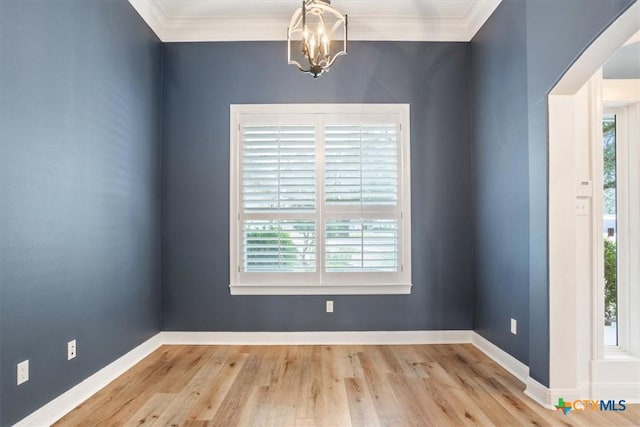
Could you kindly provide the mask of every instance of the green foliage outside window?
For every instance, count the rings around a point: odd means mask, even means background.
[[[274,226],[266,226],[260,230],[252,231],[246,234],[247,240],[246,250],[247,256],[247,268],[250,272],[252,268],[264,269],[262,268],[290,266],[294,264],[297,257],[297,250],[288,232],[278,231]],[[274,254],[274,243],[279,254]]]
[[[603,155],[603,167],[604,215],[616,215],[616,140],[616,121],[614,116],[603,120],[603,142],[604,146]],[[604,238],[604,265],[605,287],[605,324],[609,325],[617,320],[617,251],[615,239]]]
[[[617,313],[617,258],[616,243],[606,238],[604,242],[605,280],[605,324],[608,325],[616,321]]]

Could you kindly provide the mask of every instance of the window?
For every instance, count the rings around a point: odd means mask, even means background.
[[[328,105],[323,103],[297,105],[231,105],[230,261],[232,294],[245,295],[274,294],[388,294],[411,293],[409,135],[409,106],[405,104]]]
[[[598,241],[602,249],[598,256],[603,266],[599,281],[603,278],[604,290],[604,330],[602,342],[606,351],[605,357],[619,358],[623,354],[640,357],[640,341],[635,333],[640,326],[640,318],[637,311],[640,299],[640,267],[636,260],[640,257],[640,179],[640,170],[637,165],[640,164],[640,103],[632,103],[624,106],[605,106],[602,120],[603,140],[598,158],[600,163],[601,173],[599,180],[602,190],[599,194],[602,213],[603,229]]]
[[[616,114],[604,114],[603,119],[603,231],[604,253],[604,288],[605,292],[604,313],[604,346],[618,346],[617,311],[618,294],[617,285],[618,269],[616,224],[617,226],[616,207],[617,168],[616,161],[617,154],[616,145]]]

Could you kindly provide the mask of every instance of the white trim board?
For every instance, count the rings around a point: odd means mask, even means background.
[[[580,56],[551,91],[550,95],[574,95],[608,59],[616,50],[622,46],[632,37],[638,33],[638,20],[640,16],[640,2],[635,2],[606,29]]]
[[[423,344],[450,344],[471,343],[472,330],[458,330],[456,331],[325,331],[303,332],[172,332],[168,331],[162,332],[162,343],[168,345],[400,345]]]
[[[471,330],[450,330],[448,331],[341,331],[287,332],[177,332],[169,331],[161,332],[86,379],[68,391],[43,406],[17,423],[15,427],[41,426],[53,424],[135,365],[162,345],[348,345],[406,345],[429,344],[472,344],[506,370],[522,381],[528,374],[528,368],[510,355]]]
[[[518,379],[524,383],[526,383],[529,375],[529,367],[518,360],[477,333],[473,331],[472,336],[472,344],[490,358]]]
[[[551,404],[550,391],[547,387],[541,384],[529,376],[526,381],[526,388],[524,394],[531,398],[533,400],[540,405],[548,409],[555,409]]]
[[[298,2],[292,2],[290,14],[274,14],[272,8],[278,6],[265,2],[250,2],[254,7],[248,4],[242,12],[222,12],[214,17],[210,11],[211,4],[192,2],[188,15],[167,12],[159,0],[128,0],[162,42],[250,41],[286,41],[286,31],[291,15],[298,6]],[[410,41],[444,41],[469,42],[499,5],[502,0],[475,0],[472,4],[466,16],[439,16],[436,10],[429,15],[406,14],[399,11],[392,15],[371,15],[368,10],[353,10],[353,3],[346,9],[335,3],[336,8],[349,15],[349,40]],[[438,8],[438,1],[424,0],[433,8]]]
[[[591,154],[585,155],[584,144],[590,143],[589,138],[601,133],[601,118],[602,94],[599,78],[592,79],[609,57],[639,30],[640,2],[636,2],[615,20],[580,56],[551,91],[548,97],[549,199],[548,207],[549,225],[549,328],[550,332],[549,375],[550,389],[528,382],[527,393],[543,404],[552,404],[559,396],[568,401],[575,396],[594,399],[614,397],[633,389],[631,370],[624,371],[626,378],[613,378],[609,367],[602,370],[602,377],[597,377],[599,370],[592,370],[590,364],[605,357],[602,342],[602,300],[601,282],[603,263],[592,262],[577,274],[576,259],[578,254],[583,258],[590,256],[580,249],[588,239],[584,232],[576,233],[577,224],[582,231],[590,228],[590,236],[601,234],[601,224],[594,220],[601,209],[597,192],[587,203],[592,217],[589,224],[584,223],[585,218],[576,217],[576,181],[591,180],[596,184],[601,174],[602,162]],[[588,242],[591,260],[602,257],[602,246]],[[582,279],[590,275],[588,282]],[[640,390],[640,383],[636,383],[636,388]]]
[[[51,401],[14,425],[16,427],[48,426],[54,423],[120,376],[161,346],[161,334],[159,333],[84,380],[66,392]]]
[[[551,389],[541,384],[529,376],[526,381],[526,389],[523,393],[542,406],[548,409],[555,409],[555,405],[560,397],[567,401],[571,401],[583,399],[601,399],[606,400],[613,399],[617,400],[621,399],[625,399],[627,404],[636,404],[640,403],[640,388],[637,383],[591,383],[591,393],[589,393],[587,385],[586,390],[574,389],[563,389],[557,388]]]
[[[526,389],[523,393],[542,406],[548,409],[554,410],[556,409],[554,405],[561,397],[566,401],[572,401],[584,398],[578,389],[551,389],[541,384],[533,378],[529,377],[526,382]]]
[[[627,404],[640,404],[640,388],[638,383],[606,383],[602,384],[598,383],[592,383],[592,394],[597,398],[606,400],[613,399],[618,400],[623,397]]]

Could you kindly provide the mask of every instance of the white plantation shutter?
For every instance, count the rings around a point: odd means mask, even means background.
[[[316,266],[315,221],[246,220],[243,227],[244,250],[243,259],[245,271],[250,272],[315,272]]]
[[[398,208],[400,174],[400,152],[397,123],[356,123],[352,124],[326,125],[324,150],[325,160],[325,200],[327,213],[339,213],[339,219],[327,220],[325,230],[325,265],[327,273],[396,273],[400,270],[398,237],[400,212]]]
[[[325,127],[325,192],[327,205],[350,205],[354,204],[371,205],[396,205],[398,197],[398,151],[397,124],[384,124],[380,125],[370,124],[354,125],[329,125]]]
[[[245,125],[242,130],[242,167],[243,171],[242,184],[243,205],[245,211],[292,210],[313,210],[315,206],[315,126],[267,125],[257,126]]]
[[[396,220],[337,220],[327,222],[325,251],[327,272],[395,272],[398,268],[398,225]]]
[[[231,294],[289,294],[410,293],[410,234],[408,105],[296,105],[232,106],[232,128],[231,165],[235,174],[231,180]]]

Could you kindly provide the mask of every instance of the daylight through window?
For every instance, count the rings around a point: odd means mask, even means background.
[[[231,105],[231,294],[369,294],[410,293],[410,195],[409,172],[409,105],[366,104],[320,105]]]

